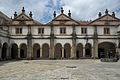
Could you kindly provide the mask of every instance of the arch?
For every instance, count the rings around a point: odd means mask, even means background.
[[[82,57],[83,57],[83,46],[80,42],[78,45],[77,43],[76,55],[77,60],[78,59]]]
[[[87,43],[85,46],[85,57],[91,57],[92,55],[91,50],[92,52],[92,47],[90,43]]]
[[[46,58],[45,59],[49,58],[49,45],[46,43],[42,45],[42,58]]]
[[[61,59],[62,55],[62,45],[59,43],[56,44],[54,50],[55,48],[54,54],[54,58],[57,59]]]
[[[27,56],[27,45],[23,43],[23,44],[20,45],[20,58],[26,58]]]
[[[11,45],[11,58],[13,59],[17,59],[18,57],[18,45],[15,43]]]
[[[3,60],[6,59],[7,59],[8,48],[8,44],[6,43],[4,43],[2,49],[2,56],[1,56]]]
[[[40,45],[37,43],[36,42],[33,46],[33,57],[34,59],[39,58],[40,58]]]
[[[116,47],[115,47],[115,44],[111,42],[103,42],[98,45],[98,56],[99,58],[105,58],[105,57],[114,57],[116,52]],[[110,53],[111,53],[111,54]],[[110,54],[110,55],[109,55]]]
[[[64,58],[68,59],[69,57],[70,59],[71,53],[71,45],[68,43],[67,42],[64,46]]]

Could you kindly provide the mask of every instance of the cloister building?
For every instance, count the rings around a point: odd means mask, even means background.
[[[91,58],[101,58],[101,55],[105,54],[104,55],[104,56],[111,52],[111,53],[115,54],[113,56],[117,53],[120,53],[120,49],[119,44],[120,39],[119,35],[120,31],[120,19],[116,17],[115,13],[110,13],[106,8],[105,13],[98,12],[98,16],[95,20],[91,21],[79,21],[72,19],[70,9],[67,15],[64,12],[63,8],[61,8],[61,13],[57,16],[55,10],[53,14],[53,19],[48,23],[47,24],[43,24],[37,21],[32,18],[33,15],[31,11],[28,16],[26,13],[24,8],[23,6],[22,12],[18,15],[16,11],[14,14],[14,19],[10,18],[4,14],[5,13],[0,12],[0,58],[1,60],[12,59],[72,59]]]

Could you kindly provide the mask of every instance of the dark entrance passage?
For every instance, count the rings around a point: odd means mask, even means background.
[[[26,44],[21,44],[20,49],[20,58],[26,58],[27,56],[27,48]]]
[[[91,49],[92,49],[91,44],[87,43],[85,46],[85,57],[91,57],[92,56]]]
[[[70,44],[66,43],[64,46],[64,58],[68,59],[69,57],[70,59],[71,52],[71,48]]]
[[[18,48],[17,44],[12,44],[11,51],[11,58],[13,59],[17,59],[18,57]]]
[[[43,43],[42,50],[42,57],[46,59],[50,58],[49,57],[49,46],[46,42],[44,45]]]
[[[4,43],[2,49],[2,58],[3,60],[7,59],[8,48],[8,44],[6,43]]]
[[[61,59],[62,55],[62,46],[59,42],[57,45],[56,43],[54,50],[55,48],[54,55],[55,59]]]
[[[38,44],[34,44],[33,47],[33,58],[36,59],[36,58],[40,58],[40,45]]]
[[[80,42],[77,46],[76,53],[76,58],[78,59],[82,57],[83,57],[83,46]]]
[[[110,42],[102,42],[104,43],[100,43],[98,46],[98,57],[101,58],[110,57],[114,57],[116,53],[115,44],[114,44]]]

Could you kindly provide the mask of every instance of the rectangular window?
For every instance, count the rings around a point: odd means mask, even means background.
[[[16,28],[16,34],[22,34],[22,28]]]
[[[81,28],[81,34],[87,34],[87,28]]]
[[[66,34],[66,28],[60,28],[60,34]]]
[[[110,28],[104,28],[104,34],[110,34]]]
[[[44,34],[44,28],[38,28],[38,34]]]

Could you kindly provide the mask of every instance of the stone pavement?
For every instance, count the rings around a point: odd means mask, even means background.
[[[0,80],[120,80],[120,61],[118,62],[100,62],[99,60],[87,59],[82,59],[78,60],[29,60],[11,61],[4,61],[0,62]]]

